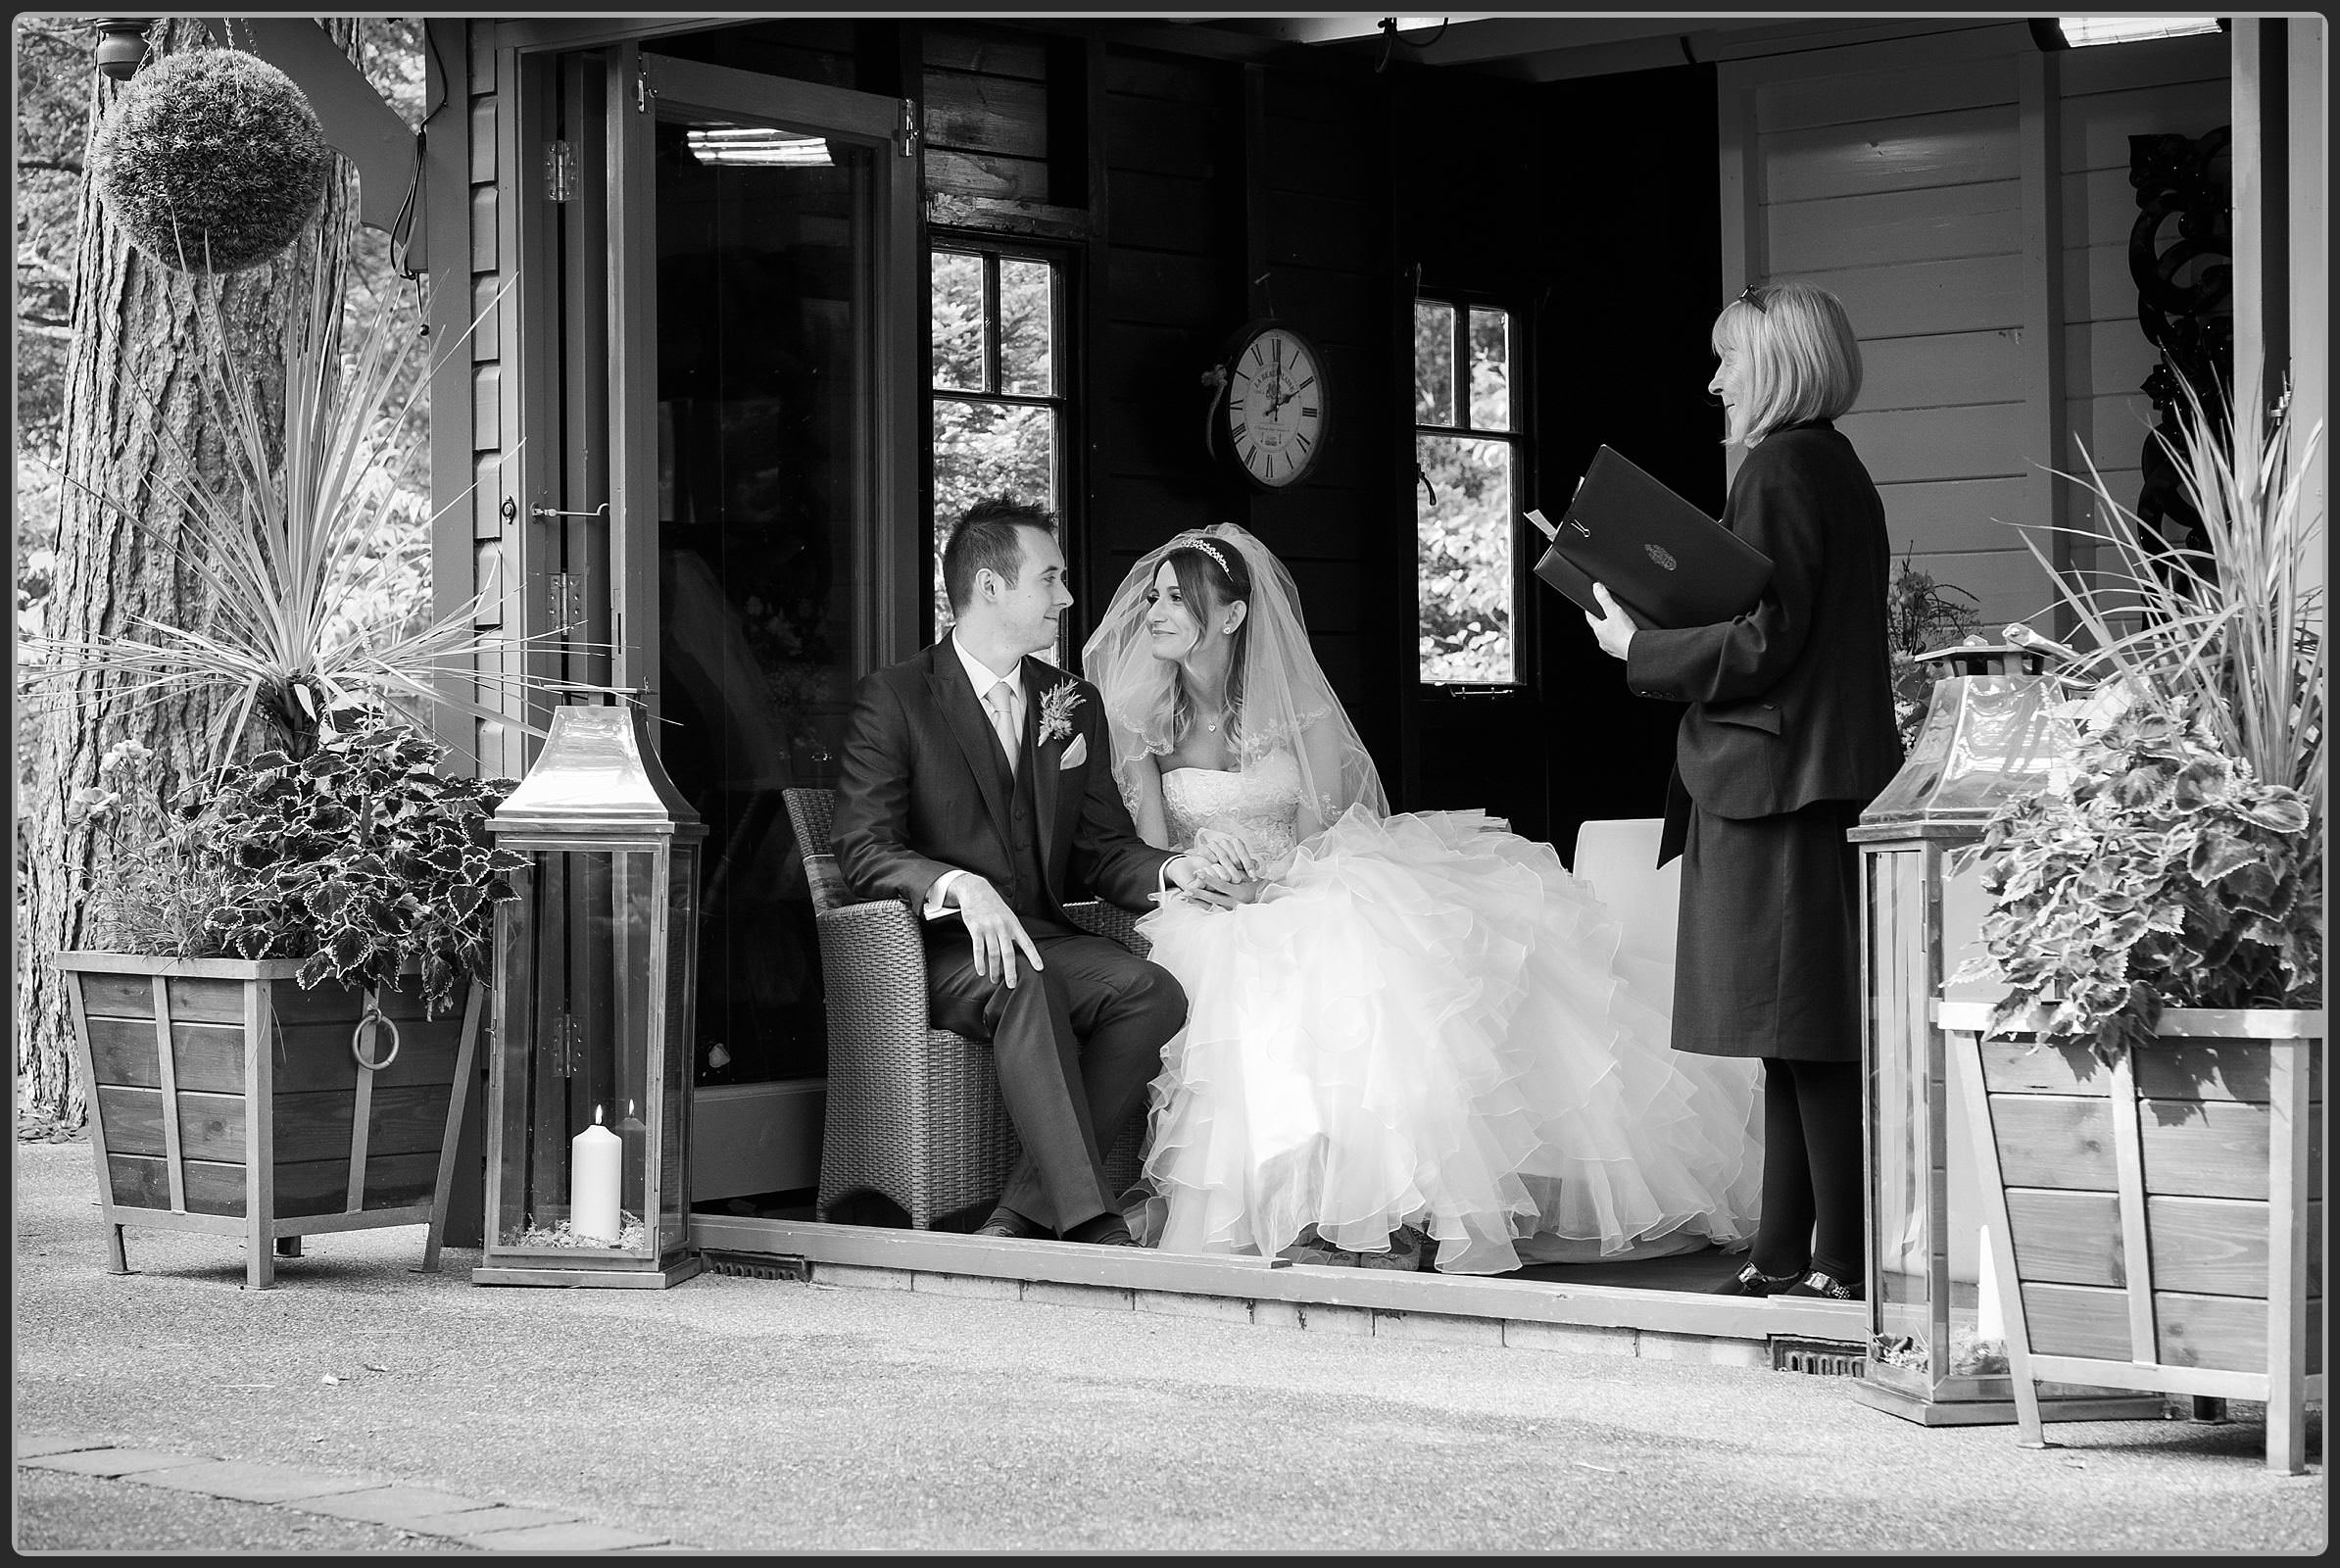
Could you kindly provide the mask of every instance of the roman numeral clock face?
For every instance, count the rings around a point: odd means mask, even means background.
[[[1242,469],[1256,483],[1275,490],[1289,487],[1311,470],[1322,449],[1328,404],[1320,360],[1306,340],[1287,327],[1265,326],[1243,338],[1230,359],[1223,420],[1227,447]]]

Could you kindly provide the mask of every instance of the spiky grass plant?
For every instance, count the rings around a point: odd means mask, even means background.
[[[2203,531],[2206,549],[2168,545],[2115,495],[2083,449],[2087,477],[2064,475],[2086,487],[2099,526],[2065,530],[2097,546],[2095,573],[2059,569],[2028,532],[2023,537],[2094,646],[2086,658],[2101,677],[2170,712],[2196,712],[2226,756],[2249,764],[2262,782],[2292,787],[2316,804],[2318,840],[2325,774],[2324,497],[2313,488],[2322,425],[2298,433],[2286,400],[2263,418],[2255,406],[2211,408],[2181,379],[2186,408],[2178,441],[2164,441]]]
[[[399,429],[427,391],[433,365],[414,374],[421,340],[385,307],[344,357],[339,325],[343,294],[338,276],[320,267],[304,317],[281,334],[283,404],[280,423],[268,417],[219,318],[215,285],[198,282],[200,341],[193,357],[207,422],[219,432],[227,463],[224,480],[207,482],[188,443],[156,420],[154,436],[180,477],[146,477],[152,501],[82,487],[94,500],[132,520],[161,515],[176,525],[165,543],[204,585],[213,604],[203,624],[175,624],[144,616],[122,633],[85,640],[41,639],[25,649],[33,688],[74,696],[87,675],[102,677],[102,701],[146,707],[200,691],[226,693],[208,740],[215,769],[251,748],[276,748],[299,760],[315,751],[329,712],[358,705],[420,717],[436,703],[488,719],[511,719],[468,695],[476,682],[493,690],[552,692],[578,689],[526,671],[525,640],[478,631],[479,597],[418,627],[399,617],[384,583],[396,565],[375,548],[387,489],[379,481]],[[476,321],[440,353],[459,353]]]
[[[2086,634],[2082,668],[2103,678],[2109,715],[2087,738],[2072,791],[2013,801],[1992,815],[1974,852],[1989,904],[1980,925],[1981,953],[1957,977],[1996,976],[2010,987],[1992,1013],[1993,1032],[2041,1019],[2045,1038],[2086,1044],[2105,1061],[2153,1037],[2163,1007],[2312,1007],[2321,1003],[2325,752],[2324,502],[2313,463],[2322,429],[2296,434],[2286,404],[2266,416],[2250,403],[2221,424],[2186,386],[2186,419],[2169,451],[2204,532],[2205,549],[2169,545],[2114,496],[2091,460],[2086,480],[2098,526],[2066,530],[2096,545],[2094,570],[2059,570],[2033,538],[2024,536]]]

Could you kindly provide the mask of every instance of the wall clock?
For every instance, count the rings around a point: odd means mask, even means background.
[[[1211,427],[1215,442],[1249,480],[1267,490],[1286,490],[1313,470],[1323,450],[1330,405],[1322,359],[1308,339],[1289,326],[1262,319],[1248,324],[1230,337],[1222,364],[1222,397]]]

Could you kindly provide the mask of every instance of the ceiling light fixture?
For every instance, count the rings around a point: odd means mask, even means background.
[[[698,162],[706,166],[762,167],[834,167],[827,144],[824,138],[766,127],[691,127],[686,134],[688,149]]]
[[[2223,30],[2219,18],[2156,15],[2118,17],[2057,17],[2054,22],[2064,43],[2070,47],[2085,47],[2207,33]]]

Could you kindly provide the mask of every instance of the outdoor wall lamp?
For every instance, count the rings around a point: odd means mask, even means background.
[[[147,54],[146,30],[159,19],[148,17],[103,17],[91,19],[99,37],[93,62],[98,72],[116,81],[127,81],[143,63]]]

